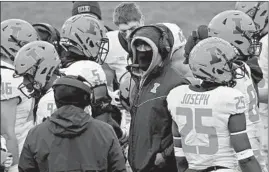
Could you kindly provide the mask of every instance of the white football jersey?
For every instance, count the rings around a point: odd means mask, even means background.
[[[32,115],[33,99],[29,99],[25,96],[21,92],[18,88],[19,85],[23,82],[23,78],[22,77],[16,78],[13,77],[14,71],[9,69],[1,68],[1,101],[6,100],[8,100],[12,98],[19,97],[21,101],[20,102],[17,106],[16,113],[15,131],[19,146],[19,154],[21,153],[23,145],[29,130],[34,126]],[[13,69],[15,68],[11,65],[3,61],[1,61],[1,65]],[[14,107],[9,107],[12,108]]]
[[[46,94],[42,96],[38,104],[37,111],[36,110],[37,117],[37,121],[36,119],[37,124],[38,124],[42,123],[43,119],[51,116],[57,109],[55,102],[54,96],[54,92],[53,92],[52,88],[48,90]]]
[[[255,156],[260,163],[264,161],[261,155],[260,148],[261,150],[261,132],[260,128],[261,122],[261,117],[259,112],[258,101],[258,96],[254,87],[253,82],[251,76],[251,71],[249,66],[245,63],[244,63],[246,71],[247,71],[243,78],[239,79],[235,79],[236,83],[237,84],[233,87],[236,89],[242,92],[245,97],[246,109],[245,113],[246,119],[246,127],[249,140]],[[242,73],[242,69],[236,69],[237,73]]]
[[[191,90],[188,85],[182,85],[171,90],[167,97],[168,109],[172,115],[172,119],[176,122],[179,131],[182,137],[182,147],[190,168],[191,169],[198,170],[205,169],[211,166],[224,166],[233,169],[238,169],[237,160],[234,153],[234,150],[230,142],[230,133],[228,129],[228,124],[230,116],[236,114],[242,113],[246,110],[244,97],[242,93],[235,89],[227,87],[219,87],[213,90],[203,92],[199,92]]]
[[[261,132],[262,138],[261,136],[262,148],[262,155],[267,165],[267,169],[268,167],[268,104],[264,103],[260,103],[259,105],[259,109],[261,120]],[[263,74],[263,79],[259,82],[258,87],[259,91],[266,90],[268,90],[268,34],[261,39],[262,45],[262,49],[259,60],[259,66],[261,67]],[[262,164],[261,164],[262,166],[264,165]]]
[[[258,97],[254,87],[253,82],[251,76],[251,71],[248,65],[244,63],[247,73],[245,74],[244,78],[236,79],[235,78],[236,84],[234,87],[236,89],[242,92],[245,97],[246,103],[245,101],[247,108],[245,112],[247,128],[248,130],[255,129],[255,125],[253,124],[256,124],[260,122],[260,118],[258,110],[258,104],[257,106],[258,101]],[[242,73],[242,70],[238,68],[236,71],[238,74]]]
[[[260,82],[258,86],[259,86],[259,90],[266,89],[268,89],[268,34],[262,38],[261,41],[262,45],[262,49],[259,60],[259,65],[262,70],[263,74],[263,78]],[[262,103],[260,103],[259,112],[260,110],[261,115],[266,116],[268,116],[268,104]]]
[[[107,36],[109,40],[109,51],[106,58],[104,63],[102,66],[106,74],[108,82],[108,89],[111,91],[113,91],[113,80],[116,76],[116,78],[119,83],[119,80],[121,77],[126,71],[126,66],[128,65],[127,60],[128,53],[124,50],[119,41],[119,40],[118,36],[119,32],[118,30],[114,31],[111,31],[106,33]]]

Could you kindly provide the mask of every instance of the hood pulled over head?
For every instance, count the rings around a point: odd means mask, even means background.
[[[51,123],[49,128],[52,133],[57,136],[62,137],[66,137],[70,138],[79,136],[81,134],[86,131],[88,125],[86,125],[90,122],[91,118],[92,117],[88,114],[82,109],[72,105],[65,105],[67,106],[63,106],[56,111],[50,118]]]

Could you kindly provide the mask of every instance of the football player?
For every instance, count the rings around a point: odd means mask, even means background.
[[[198,86],[188,85],[179,86],[171,90],[167,97],[168,108],[177,126],[179,134],[181,135],[181,141],[174,143],[176,144],[180,143],[175,151],[176,156],[185,156],[188,162],[189,171],[222,171],[233,172],[237,171],[238,161],[242,171],[246,172],[261,171],[260,165],[255,157],[246,132],[246,121],[244,113],[247,107],[244,95],[236,89],[232,88],[236,83],[235,79],[237,76],[236,70],[238,66],[233,64],[233,60],[237,57],[233,47],[227,41],[214,37],[201,40],[192,50],[189,57],[189,64],[194,76],[201,79],[202,83]],[[181,143],[183,148],[179,148]]]
[[[63,26],[61,30],[61,37],[60,44],[63,50],[61,55],[62,67],[61,71],[66,74],[68,73],[71,74],[77,72],[75,71],[80,69],[80,65],[84,63],[87,64],[88,70],[83,70],[83,72],[88,73],[94,77],[97,85],[106,85],[107,81],[104,82],[98,69],[102,66],[97,63],[101,56],[108,53],[108,49],[104,48],[104,44],[108,44],[108,40],[106,37],[103,23],[96,18],[91,15],[87,14],[79,14],[81,15],[76,15],[67,19]],[[114,122],[110,121],[116,132],[118,137],[121,138],[122,134],[121,130],[118,128],[120,124],[121,118],[121,114],[119,110],[116,106],[111,105],[111,99],[110,95],[104,94],[96,106],[91,106],[92,115],[97,118],[102,118],[98,115],[103,115],[109,117],[111,114],[113,118],[117,123],[118,127]],[[100,106],[106,103],[106,106],[100,107]]]
[[[106,89],[106,85],[97,85],[96,77],[92,75],[88,68],[88,64],[80,61],[80,65],[71,75],[67,75],[57,79],[53,85],[53,89],[57,110],[50,118],[41,124],[30,130],[24,145],[19,163],[20,171],[28,172],[49,171],[70,171],[82,171],[86,172],[95,171],[125,172],[125,163],[123,154],[122,154],[119,142],[116,137],[116,135],[111,126],[100,121],[93,119],[89,114],[84,112],[85,106],[95,106],[95,104],[99,104],[100,96]],[[100,74],[100,80],[105,81],[105,75],[100,65],[99,70],[93,73]]]
[[[113,16],[113,22],[118,28],[118,30],[108,32],[107,35],[111,43],[110,46],[110,50],[106,61],[108,65],[109,68],[105,69],[108,70],[114,70],[116,75],[117,81],[119,84],[119,80],[122,75],[126,72],[126,67],[130,61],[127,61],[128,53],[128,45],[127,41],[130,34],[133,30],[139,27],[144,25],[144,17],[139,7],[136,3],[132,2],[122,2],[114,9]]]
[[[19,84],[22,82],[22,78],[13,78],[14,69],[13,62],[18,51],[22,47],[29,42],[34,41],[39,39],[38,35],[35,29],[27,22],[23,20],[17,19],[9,19],[1,22],[1,134],[5,137],[7,144],[7,149],[12,153],[13,159],[13,165],[9,170],[16,170],[18,162],[19,155],[22,149],[23,144],[27,134],[30,129],[34,126],[32,112],[31,114],[32,100],[24,96],[18,89]]]
[[[241,1],[243,2],[237,2],[234,9],[239,10],[244,12],[250,16],[254,22],[260,34],[260,41],[262,44],[262,50],[258,61],[263,73],[263,78],[259,84],[258,83],[259,97],[259,110],[261,119],[262,127],[261,126],[262,134],[262,153],[264,154],[265,162],[267,162],[267,168],[268,166],[268,2],[245,2]]]
[[[119,78],[126,72],[127,60],[127,53],[121,46],[118,36],[119,31],[112,31],[111,29],[107,29],[107,26],[106,28],[106,34],[110,44],[106,44],[105,47],[109,50],[108,54],[104,54],[101,59],[98,60],[99,64],[101,64],[106,74],[108,85],[109,90],[112,97],[112,100],[115,105],[119,105],[119,102],[117,102],[118,97],[118,93],[117,89],[118,89]],[[98,22],[103,22],[99,3],[98,2],[88,1],[77,1],[73,3],[72,13],[73,17],[74,15],[83,14],[87,14],[91,15],[95,17],[100,21]],[[112,92],[116,91],[115,93]]]
[[[261,81],[262,77],[263,77],[262,72],[258,64],[258,58],[261,52],[262,44],[258,41],[259,33],[256,28],[255,24],[249,16],[242,12],[237,10],[228,10],[223,12],[222,12],[217,15],[213,18],[209,24],[209,36],[214,36],[219,37],[229,42],[237,49],[240,59],[244,61],[250,66],[251,70],[251,74],[254,84],[256,91],[258,92],[257,88],[257,84]]]
[[[14,62],[15,70],[14,77],[23,77],[23,81],[20,85],[19,88],[22,93],[29,98],[35,98],[35,105],[33,114],[34,116],[34,122],[39,125],[43,120],[51,115],[55,109],[54,106],[54,101],[49,100],[49,97],[53,96],[52,85],[53,83],[60,75],[59,71],[60,59],[54,45],[44,41],[33,41],[20,49],[17,54]]]
[[[255,86],[258,82],[255,82],[256,71],[252,68],[253,64],[247,63],[251,60],[252,62],[259,57],[261,48],[261,44],[257,41],[255,35],[258,34],[254,23],[250,17],[244,13],[240,11],[234,10],[228,10],[230,11],[225,11],[219,14],[212,19],[208,25],[209,31],[208,36],[215,36],[223,39],[231,43],[235,48],[239,56],[240,61],[238,61],[242,67],[241,69],[245,68],[246,72],[237,71],[237,75],[241,73],[241,77],[238,76],[234,88],[239,90],[243,93],[246,98],[246,104],[247,108],[245,112],[246,117],[247,131],[248,136],[253,150],[256,157],[259,161],[262,166],[264,172],[266,171],[265,160],[261,155],[261,146],[260,144],[261,140],[261,136],[260,129],[261,121],[259,112],[258,107],[258,95],[256,91]]]

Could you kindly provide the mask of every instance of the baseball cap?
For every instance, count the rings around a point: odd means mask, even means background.
[[[99,2],[93,1],[73,1],[72,14],[72,16],[79,14],[86,14],[84,13],[92,14],[96,15],[99,19],[100,20],[102,20],[101,11],[100,7]]]

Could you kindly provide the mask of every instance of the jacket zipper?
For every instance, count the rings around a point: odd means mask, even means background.
[[[131,121],[134,121],[135,121],[137,109],[138,109],[137,102],[142,92],[142,88],[144,84],[148,77],[147,77],[143,80],[142,81],[141,86],[139,82],[138,89],[138,93],[136,95],[133,105],[135,109],[133,111],[133,119],[135,119]],[[133,132],[135,133],[131,134],[132,140],[132,153],[133,151],[132,161],[133,163],[134,162],[135,152],[134,147],[133,149],[134,145],[134,136],[136,135],[135,131],[136,133],[136,129],[133,127],[135,127],[134,122],[131,123],[131,128],[133,128]],[[132,162],[133,167],[134,165]]]

